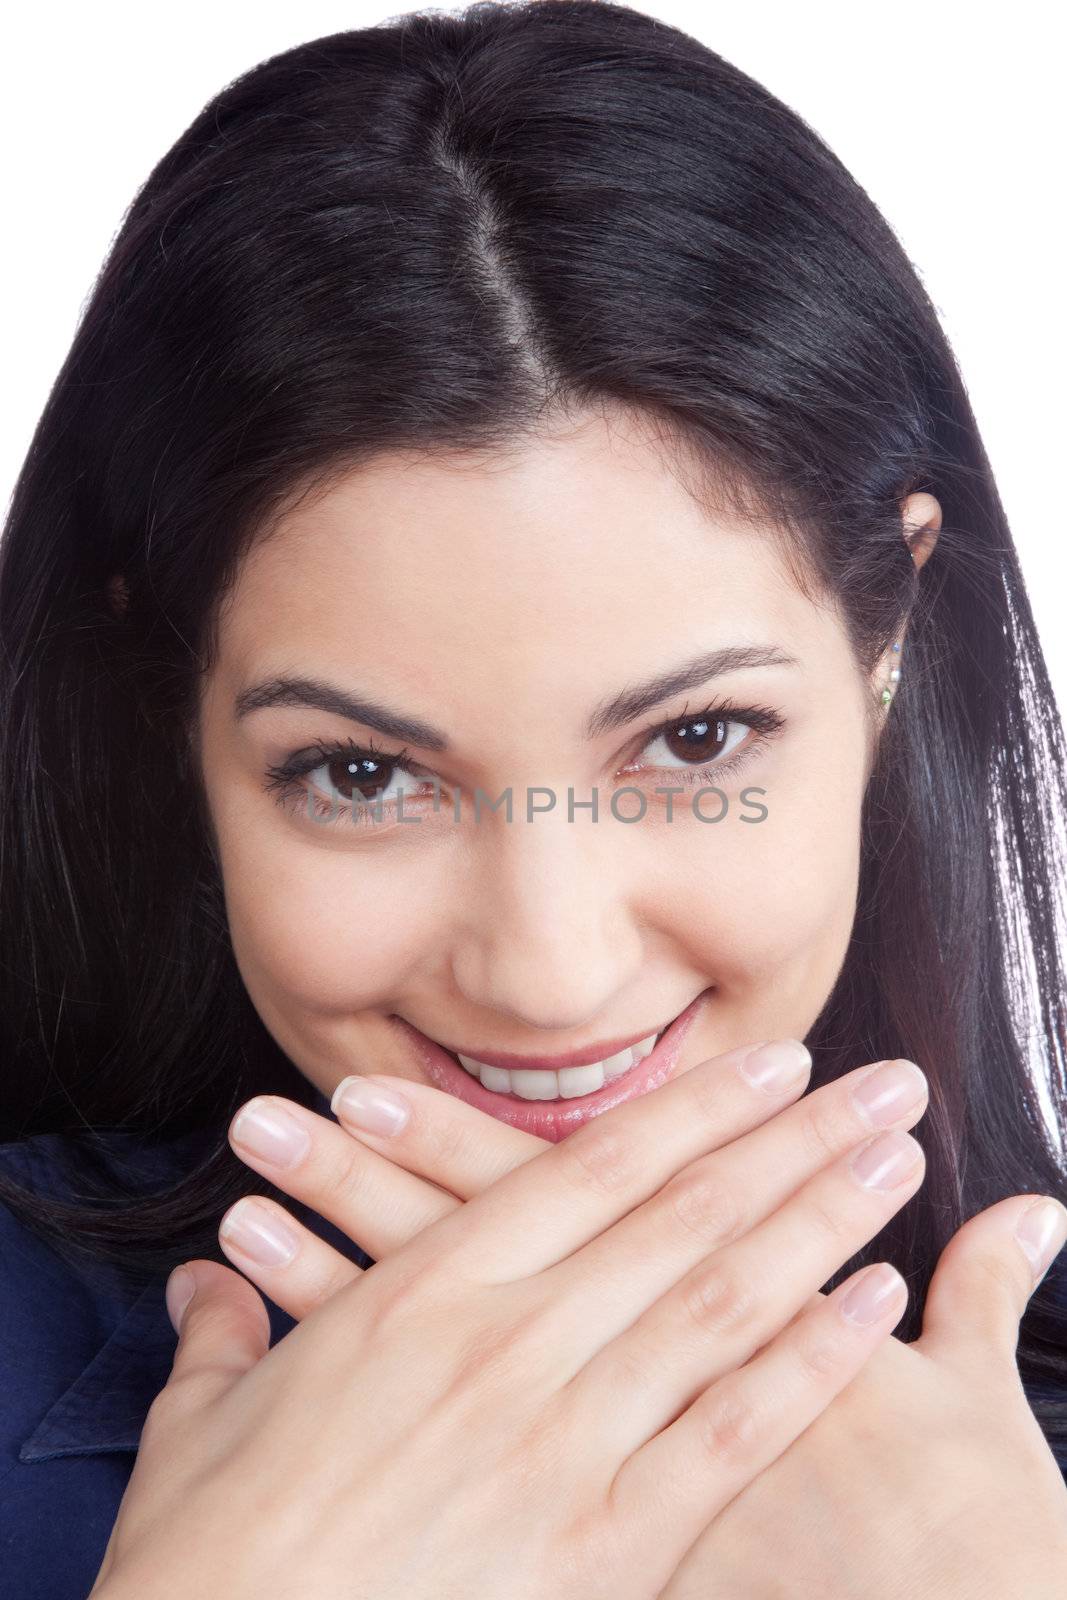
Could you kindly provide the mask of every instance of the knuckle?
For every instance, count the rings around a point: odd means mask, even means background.
[[[447,1171],[462,1157],[468,1136],[462,1123],[453,1116],[426,1119],[421,1131],[428,1147],[428,1155],[436,1170]]]
[[[995,1294],[999,1297],[1014,1301],[1018,1296],[1020,1284],[1020,1273],[999,1251],[977,1251],[972,1259],[975,1270],[986,1278]],[[1020,1262],[1021,1266],[1025,1267],[1025,1263]]]
[[[819,1167],[837,1158],[854,1138],[854,1127],[847,1128],[839,1106],[831,1096],[817,1094],[804,1101],[805,1112],[800,1121],[800,1131],[807,1152]]]
[[[511,1458],[509,1495],[523,1503],[527,1496],[532,1503],[543,1493],[545,1483],[558,1482],[562,1473],[567,1470],[565,1435],[555,1405],[547,1403],[534,1409],[517,1431],[515,1449]]]
[[[730,1242],[744,1229],[741,1203],[736,1191],[710,1168],[697,1167],[670,1181],[664,1190],[671,1217],[703,1241],[715,1244]]]
[[[359,1276],[362,1310],[379,1340],[389,1344],[395,1335],[398,1340],[409,1335],[414,1322],[425,1326],[429,1321],[438,1297],[436,1272],[433,1265],[420,1264],[417,1268],[392,1257],[387,1263],[377,1263],[374,1269]],[[389,1267],[387,1272],[379,1270],[383,1265]]]
[[[216,1295],[197,1298],[183,1318],[181,1339],[187,1351],[191,1337],[195,1337],[199,1351],[213,1352],[236,1332],[244,1332],[249,1322],[247,1308],[243,1305],[238,1308],[229,1300]],[[180,1363],[177,1377],[185,1378],[189,1374]]]
[[[465,1392],[474,1389],[479,1395],[492,1386],[494,1381],[512,1367],[517,1353],[517,1331],[512,1325],[499,1324],[480,1328],[460,1343],[452,1358],[451,1383],[453,1388]]]
[[[813,1380],[822,1381],[840,1371],[845,1359],[847,1335],[821,1326],[818,1331],[809,1330],[796,1339],[796,1359],[802,1378],[806,1382]]]
[[[145,1431],[150,1435],[169,1432],[201,1407],[217,1389],[217,1380],[202,1367],[190,1371],[173,1373],[152,1401],[145,1418]]]
[[[721,1385],[710,1394],[700,1409],[699,1428],[701,1446],[708,1456],[716,1462],[734,1462],[748,1458],[755,1452],[761,1437],[761,1431],[756,1414],[750,1402],[733,1384],[725,1387]]]
[[[367,1163],[362,1159],[362,1148],[357,1141],[348,1139],[349,1149],[342,1146],[328,1155],[324,1154],[315,1174],[316,1198],[322,1200],[326,1206],[343,1214],[352,1210],[368,1197],[369,1176]]]
[[[738,1270],[716,1262],[709,1268],[703,1268],[683,1285],[680,1292],[682,1309],[702,1333],[722,1333],[735,1330],[749,1319],[753,1313],[755,1301],[751,1285]]]
[[[805,1196],[804,1209],[806,1226],[813,1228],[819,1235],[833,1245],[852,1242],[852,1236],[855,1231],[849,1205],[838,1187],[829,1192],[822,1184]],[[847,1200],[854,1199],[850,1193]]]
[[[483,1416],[486,1403],[496,1406],[505,1394],[512,1394],[517,1382],[534,1382],[534,1352],[530,1329],[509,1316],[480,1324],[455,1340],[449,1360],[449,1374],[445,1387],[445,1400],[466,1410],[471,1407],[476,1418]]]
[[[511,1285],[504,1288],[510,1304],[505,1312],[497,1311],[488,1330],[490,1348],[504,1361],[521,1363],[517,1370],[528,1364],[531,1374],[536,1366],[551,1360],[550,1352],[560,1349],[560,1327],[566,1325],[565,1312],[561,1323],[561,1308],[550,1299],[545,1300],[541,1286],[535,1279],[522,1286]],[[480,1335],[474,1346],[476,1353],[484,1347],[485,1335]],[[522,1292],[517,1301],[515,1297],[520,1288]],[[500,1294],[499,1286],[492,1292]]]
[[[602,1125],[603,1119],[598,1118],[580,1128],[556,1148],[560,1153],[560,1168],[566,1178],[584,1190],[592,1186],[598,1193],[615,1194],[629,1186],[633,1181],[639,1165],[632,1141]]]
[[[635,1332],[618,1344],[611,1357],[612,1394],[619,1404],[625,1405],[633,1394],[648,1393],[649,1385],[661,1381],[663,1364],[663,1344],[652,1346]]]
[[[617,1474],[605,1483],[602,1497],[574,1497],[573,1503],[564,1509],[565,1519],[553,1565],[562,1592],[585,1594],[603,1586],[604,1573],[615,1569],[618,1563],[620,1518],[617,1508]]]
[[[363,1276],[363,1271],[354,1264],[347,1261],[329,1258],[323,1268],[314,1274],[308,1285],[311,1302],[316,1305],[323,1304],[329,1301],[344,1288]]]
[[[721,1138],[723,1117],[723,1079],[720,1067],[711,1072],[701,1066],[686,1074],[684,1080],[693,1109],[704,1127]]]

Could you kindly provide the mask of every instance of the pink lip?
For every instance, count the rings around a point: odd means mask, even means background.
[[[592,1094],[565,1100],[531,1101],[487,1090],[443,1048],[401,1017],[392,1018],[409,1037],[417,1057],[432,1085],[513,1126],[550,1142],[557,1142],[592,1118],[660,1086],[671,1075],[686,1036],[704,1002],[713,991],[709,988],[694,998],[664,1032],[651,1053],[621,1077],[610,1082]],[[576,1052],[584,1060],[564,1060],[564,1065],[582,1065],[602,1057],[590,1057],[587,1052]],[[507,1064],[508,1057],[499,1057],[485,1064]]]
[[[587,1065],[605,1060],[645,1038],[665,1031],[666,1023],[639,1033],[553,1056],[528,1057],[521,1055],[446,1046],[440,1041],[432,1041],[455,1054],[462,1054],[483,1064],[511,1071],[528,1070],[559,1070]]]

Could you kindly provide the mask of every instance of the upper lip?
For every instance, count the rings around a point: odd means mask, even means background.
[[[645,1038],[662,1033],[675,1019],[679,1011],[658,1026],[611,1040],[601,1041],[593,1045],[552,1056],[532,1056],[478,1049],[461,1049],[425,1034],[435,1043],[457,1055],[461,1054],[482,1064],[510,1071],[543,1069],[556,1071],[588,1065],[605,1060]],[[397,1017],[399,1021],[406,1023],[406,1019]]]

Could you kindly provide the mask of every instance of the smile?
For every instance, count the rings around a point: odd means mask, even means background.
[[[515,1127],[554,1143],[597,1114],[657,1087],[669,1077],[676,1064],[686,1035],[712,988],[699,993],[679,1015],[661,1029],[593,1061],[586,1050],[554,1059],[575,1064],[557,1066],[520,1066],[521,1057],[496,1055],[491,1062],[449,1049],[395,1014],[390,1020],[405,1034],[419,1064],[432,1085]]]
[[[640,1040],[631,1046],[593,1063],[556,1070],[541,1068],[510,1070],[486,1063],[456,1052],[459,1063],[489,1091],[512,1095],[525,1100],[538,1101],[575,1098],[600,1090],[606,1082],[621,1077],[651,1053],[663,1035],[666,1029]]]

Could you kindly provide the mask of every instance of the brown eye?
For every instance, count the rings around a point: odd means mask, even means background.
[[[352,801],[358,793],[364,800],[373,801],[388,786],[398,763],[379,760],[370,756],[354,757],[339,755],[324,761],[308,775],[310,783],[329,792],[333,788],[342,800]],[[326,774],[325,784],[314,784],[317,775]]]
[[[727,719],[698,717],[673,724],[663,730],[661,736],[669,753],[678,759],[696,764],[705,763],[721,756],[727,741],[727,731],[731,724]]]
[[[641,758],[641,765],[677,771],[687,767],[726,766],[727,761],[752,729],[749,723],[734,718],[702,715],[681,719],[663,726],[646,745]]]
[[[266,768],[264,788],[281,808],[318,825],[345,822],[361,826],[380,825],[388,830],[396,820],[408,820],[404,807],[419,805],[430,796],[426,793],[429,779],[437,809],[437,790],[431,774],[409,759],[407,748],[399,752],[379,750],[372,741],[366,743],[344,742],[322,742],[291,753],[283,763]]]

